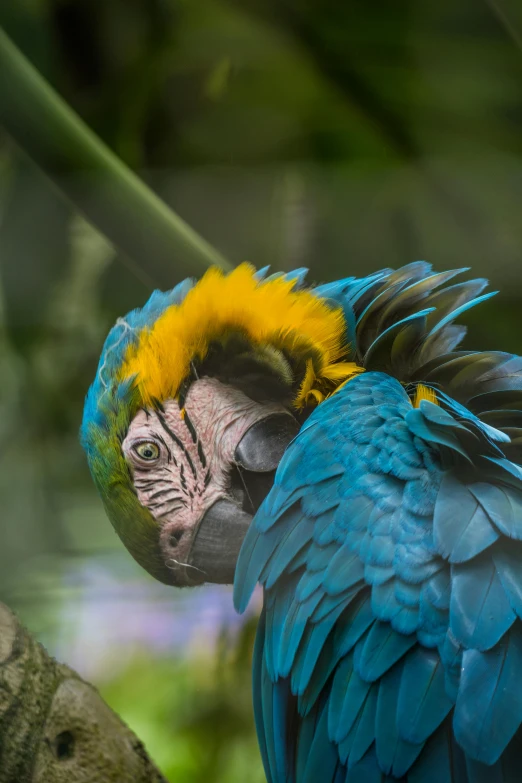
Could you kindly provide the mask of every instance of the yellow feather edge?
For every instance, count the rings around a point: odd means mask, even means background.
[[[136,346],[129,348],[119,373],[120,381],[135,376],[144,406],[150,406],[154,399],[163,400],[176,397],[181,384],[190,372],[190,361],[203,359],[212,343],[228,332],[236,330],[246,335],[256,345],[271,345],[290,354],[306,349],[314,357],[307,360],[306,374],[294,403],[298,408],[314,400],[318,403],[334,391],[340,381],[346,381],[363,370],[354,363],[338,361],[347,353],[348,348],[344,341],[345,324],[342,309],[333,307],[308,290],[293,291],[294,281],[280,277],[266,281],[256,281],[254,268],[245,262],[226,276],[219,268],[210,268],[179,305],[172,305],[156,321],[151,328],[143,330]]]
[[[436,394],[435,390],[433,388],[426,386],[422,384],[418,384],[416,388],[415,395],[413,401],[413,407],[419,408],[422,401],[425,400],[435,404],[439,405]]]

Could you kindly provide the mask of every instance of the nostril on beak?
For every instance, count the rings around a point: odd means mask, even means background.
[[[237,463],[247,470],[257,472],[267,472],[275,470],[288,446],[300,429],[297,421],[290,414],[283,413],[272,415],[252,425],[247,431],[236,448],[235,457]]]
[[[169,542],[172,547],[175,548],[177,547],[182,537],[183,533],[183,531],[179,530],[181,531],[174,531],[170,534],[169,538]]]

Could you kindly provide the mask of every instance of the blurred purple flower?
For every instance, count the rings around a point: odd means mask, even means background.
[[[261,595],[257,593],[246,615],[239,617],[232,608],[232,587],[212,585],[181,591],[150,580],[133,569],[115,569],[113,557],[109,563],[100,558],[86,561],[83,567],[68,573],[65,578],[67,597],[61,610],[57,643],[53,645],[56,656],[66,661],[87,678],[99,680],[110,675],[114,670],[140,652],[161,656],[170,655],[182,657],[196,653],[205,653],[210,655],[214,652],[219,634],[224,630],[235,636],[247,617],[260,612]]]

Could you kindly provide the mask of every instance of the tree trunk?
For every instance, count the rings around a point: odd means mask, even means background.
[[[58,663],[32,638],[6,606],[0,604],[0,783],[167,783],[151,761],[142,743],[105,703],[95,689],[68,667]]]

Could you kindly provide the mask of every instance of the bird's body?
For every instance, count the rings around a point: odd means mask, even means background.
[[[235,602],[242,611],[258,581],[264,587],[264,604],[254,655],[254,706],[262,755],[269,783],[513,783],[522,779],[522,749],[518,737],[522,714],[522,359],[507,353],[455,351],[465,330],[452,322],[468,308],[488,297],[483,280],[446,285],[456,272],[435,274],[421,261],[396,271],[385,270],[360,280],[351,278],[315,288],[311,293],[343,318],[342,338],[315,313],[324,352],[318,360],[317,346],[304,350],[298,327],[281,326],[282,336],[263,342],[263,359],[294,396],[266,391],[259,399],[244,386],[249,418],[229,441],[230,454],[222,464],[244,460],[249,473],[275,467],[267,456],[265,421],[292,410],[292,400],[300,409],[297,437],[286,437],[272,487],[249,523],[235,575]],[[130,450],[151,437],[154,402],[145,396],[119,436],[130,465]],[[189,413],[190,389],[181,401],[169,380],[173,400],[158,399],[160,417],[174,405],[183,418],[185,396]],[[239,385],[230,371],[225,379],[212,370],[217,399]],[[210,366],[199,355],[194,400],[209,366],[216,367],[222,354]],[[246,436],[260,426],[262,448],[254,454]],[[186,562],[201,565],[187,536]],[[204,530],[206,501],[203,494],[196,528]],[[133,382],[121,374],[121,359],[113,377],[130,388]],[[141,355],[124,357],[138,375]],[[149,435],[137,441],[132,428],[145,426]],[[253,345],[257,340],[243,323],[242,334]],[[187,532],[193,523],[189,514],[181,527]],[[161,381],[162,357],[153,377]],[[87,445],[95,451],[97,441],[92,436]],[[285,360],[292,372],[280,369]],[[163,530],[175,524],[169,517]]]

